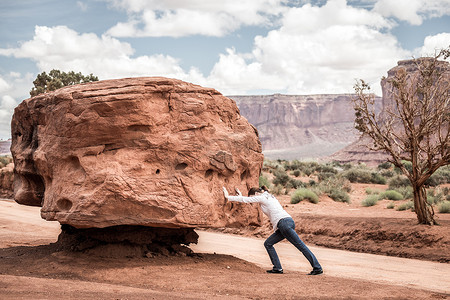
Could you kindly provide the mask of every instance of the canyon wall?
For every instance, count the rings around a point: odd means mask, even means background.
[[[298,159],[315,158],[327,156],[347,146],[358,139],[359,134],[354,127],[354,111],[352,105],[352,94],[297,95],[288,95],[277,94],[273,95],[243,96],[228,96],[236,102],[242,115],[248,119],[258,130],[265,157],[271,159]],[[377,107],[381,109],[381,97],[376,97]]]

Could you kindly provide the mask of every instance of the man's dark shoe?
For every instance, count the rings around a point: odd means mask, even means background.
[[[321,269],[314,269],[309,273],[306,275],[319,275],[323,273],[323,270]]]
[[[279,274],[283,274],[283,270],[281,269],[273,269],[265,271],[268,273]]]

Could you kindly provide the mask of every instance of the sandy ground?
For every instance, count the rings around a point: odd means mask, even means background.
[[[200,237],[199,244],[192,247],[199,255],[170,257],[160,256],[149,258],[106,257],[59,251],[53,246],[60,231],[58,223],[45,221],[40,218],[39,208],[20,206],[10,200],[0,200],[0,299],[7,299],[384,299],[450,299],[449,264],[418,260],[373,255],[315,247],[311,247],[325,268],[325,274],[318,276],[305,276],[309,268],[300,254],[295,252],[291,245],[283,243],[277,247],[286,271],[283,275],[266,274],[265,269],[270,265],[262,247],[262,239],[218,233],[199,231]]]

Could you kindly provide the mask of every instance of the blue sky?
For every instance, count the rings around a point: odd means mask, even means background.
[[[426,55],[433,55],[436,50],[450,45],[450,0],[362,0],[356,1],[334,0],[310,1],[296,0],[230,0],[224,1],[194,0],[0,0],[0,139],[10,138],[10,122],[14,107],[27,97],[37,73],[54,69],[94,74],[103,79],[143,76],[163,76],[180,79],[216,89],[225,95],[286,93],[293,94],[351,93],[356,79],[361,78],[371,83],[375,92],[381,94],[379,83],[381,77],[400,60]]]

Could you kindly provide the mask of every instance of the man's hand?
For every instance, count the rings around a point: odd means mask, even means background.
[[[228,198],[229,195],[227,190],[224,186],[223,189],[223,191],[225,198]]]
[[[242,194],[238,188],[235,188],[236,193],[240,196],[242,196]]]

